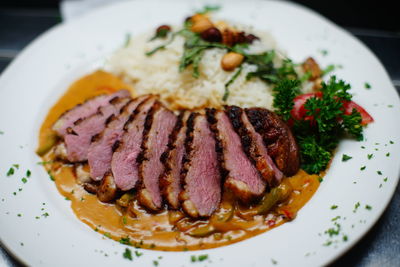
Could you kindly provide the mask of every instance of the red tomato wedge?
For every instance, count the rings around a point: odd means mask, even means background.
[[[297,96],[294,100],[294,105],[292,110],[291,113],[292,118],[296,120],[313,120],[313,116],[306,116],[306,111],[307,111],[304,106],[307,100],[308,99],[313,97],[320,98],[322,97],[322,92],[318,92],[314,93],[310,93],[304,94]],[[352,101],[346,101],[342,103],[345,111],[345,114],[348,115],[352,113],[353,109],[356,109],[361,115],[362,119],[361,123],[362,125],[366,125],[374,121],[371,115],[362,107],[356,103]]]

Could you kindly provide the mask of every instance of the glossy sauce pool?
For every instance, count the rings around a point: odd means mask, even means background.
[[[76,180],[73,165],[65,164],[54,160],[54,154],[50,151],[42,157],[46,168],[53,177],[58,190],[67,200],[71,201],[71,207],[78,218],[96,231],[106,236],[122,243],[129,244],[139,247],[158,250],[172,251],[193,250],[212,248],[226,245],[240,241],[262,233],[293,219],[300,208],[305,205],[319,187],[319,175],[309,175],[301,170],[294,176],[286,179],[291,184],[293,191],[285,202],[279,205],[265,215],[254,215],[255,207],[244,206],[233,201],[229,192],[225,192],[221,206],[217,214],[209,219],[199,220],[192,220],[180,212],[166,210],[160,213],[152,214],[143,209],[133,200],[130,211],[116,204],[108,204],[100,202],[95,195],[87,193]],[[39,147],[43,146],[54,133],[51,129],[52,125],[64,111],[96,95],[113,92],[120,89],[127,88],[133,90],[116,77],[103,71],[97,71],[76,81],[51,109],[41,127],[39,138]],[[213,230],[195,237],[188,234],[195,229],[204,228],[211,225]],[[231,212],[228,221],[220,221],[218,214],[227,214],[228,208]],[[132,217],[132,210],[136,213]]]

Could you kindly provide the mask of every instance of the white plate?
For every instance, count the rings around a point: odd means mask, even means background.
[[[0,240],[19,259],[28,265],[59,266],[152,266],[152,261],[161,255],[160,266],[192,266],[190,255],[209,254],[209,260],[195,264],[211,266],[261,266],[272,265],[275,261],[282,266],[310,266],[327,264],[346,251],[360,239],[377,220],[389,202],[398,182],[400,157],[400,120],[400,102],[387,74],[379,61],[365,46],[349,34],[318,15],[300,6],[283,2],[224,2],[218,16],[252,25],[257,28],[271,32],[281,47],[296,61],[304,60],[308,56],[313,56],[324,66],[331,63],[340,64],[344,67],[336,71],[337,76],[351,83],[353,87],[354,99],[371,113],[376,121],[365,130],[366,142],[357,142],[349,140],[341,142],[336,156],[328,173],[316,194],[300,212],[295,220],[271,231],[233,245],[205,251],[190,252],[161,252],[144,250],[144,255],[131,261],[121,258],[125,246],[103,237],[78,220],[72,212],[67,201],[60,195],[42,167],[36,164],[40,160],[34,153],[37,143],[38,129],[48,110],[73,80],[98,67],[106,56],[123,44],[127,31],[135,34],[155,27],[163,23],[178,24],[198,6],[192,3],[164,1],[154,2],[135,1],[121,3],[97,10],[74,21],[56,26],[28,46],[6,70],[0,78],[0,130],[4,132],[0,137]],[[331,219],[340,215],[341,234],[331,240],[339,240],[328,247],[323,245],[329,237],[323,232],[334,225]],[[19,168],[13,176],[7,178],[6,173],[12,164],[20,164]],[[25,185],[21,180],[27,169],[32,170],[32,176]],[[344,153],[353,156],[351,160],[342,163],[341,157]],[[364,87],[366,81],[373,87],[368,91]],[[352,212],[357,201],[361,204],[357,211]],[[325,57],[320,53],[321,48],[329,51]],[[362,165],[368,166],[364,171],[359,170]],[[46,218],[40,215],[46,212],[50,215]],[[373,154],[371,160],[367,159],[367,154]],[[334,210],[330,209],[333,204],[339,207]],[[349,241],[342,241],[344,233]],[[371,210],[366,209],[365,205],[371,205]]]

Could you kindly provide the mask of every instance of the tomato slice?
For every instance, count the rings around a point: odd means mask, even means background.
[[[309,120],[313,120],[312,116],[306,116],[307,111],[304,106],[306,102],[308,99],[313,97],[320,98],[322,97],[322,92],[318,92],[314,93],[310,93],[304,94],[297,96],[294,100],[294,105],[292,110],[291,113],[292,118],[296,120],[302,120],[300,119]]]
[[[322,96],[322,92],[317,92],[315,93],[310,93],[304,94],[297,96],[294,100],[294,105],[291,111],[291,115],[294,120],[308,120],[312,121],[314,117],[310,116],[305,116],[307,111],[304,106],[307,100],[312,97],[321,98]],[[353,109],[356,109],[361,115],[362,119],[361,124],[366,125],[374,121],[373,117],[362,107],[353,101],[344,101],[343,104],[345,114],[348,115],[352,113]]]
[[[342,103],[345,110],[345,114],[348,115],[352,113],[353,109],[357,110],[361,115],[362,121],[361,120],[361,125],[366,125],[374,121],[373,117],[362,107],[353,101],[347,101]]]

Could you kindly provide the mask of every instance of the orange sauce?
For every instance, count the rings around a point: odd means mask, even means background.
[[[95,195],[87,193],[77,181],[74,172],[74,166],[55,161],[53,152],[51,151],[43,156],[43,161],[51,163],[43,165],[53,175],[57,189],[67,199],[71,201],[71,207],[78,218],[95,230],[114,240],[144,248],[171,251],[194,250],[219,247],[240,241],[262,233],[293,219],[300,208],[305,205],[319,187],[319,175],[309,175],[301,170],[294,177],[286,178],[294,190],[284,203],[280,204],[264,216],[255,214],[257,206],[246,207],[232,200],[231,194],[225,191],[220,209],[210,219],[194,220],[187,217],[181,212],[165,210],[156,214],[150,213],[139,206],[134,199],[132,206],[135,215],[115,203],[101,203]],[[48,136],[54,135],[51,129],[52,125],[64,111],[89,98],[99,94],[113,92],[119,89],[129,87],[116,77],[105,72],[98,71],[77,80],[50,110],[41,128],[39,138],[39,146],[46,144]],[[195,229],[200,230],[205,228],[204,234],[193,236]],[[219,215],[230,214],[228,219],[221,221]]]

